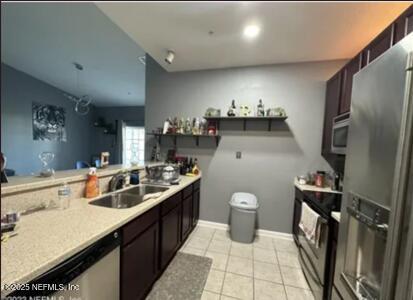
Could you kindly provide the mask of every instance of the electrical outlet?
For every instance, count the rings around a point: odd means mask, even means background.
[[[237,151],[236,154],[236,159],[241,159],[242,154],[241,151]]]

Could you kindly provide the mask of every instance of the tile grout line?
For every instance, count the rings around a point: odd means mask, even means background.
[[[280,264],[279,267],[279,271],[281,276],[281,280],[283,284],[283,287],[286,299],[288,300],[287,290],[286,289],[284,280]],[[278,252],[276,244],[273,242],[274,249],[276,254],[278,264],[280,262],[278,256]]]
[[[226,263],[224,274],[224,276],[221,287],[220,294],[220,299],[223,294],[223,290],[226,277],[228,265],[229,264],[229,260],[232,246],[232,240],[230,240],[230,244],[228,256]]]
[[[278,255],[278,250],[275,244],[273,238],[272,245],[272,249],[267,248],[263,247],[257,247],[253,244],[251,248],[252,252],[252,277],[242,274],[240,274],[228,271],[229,261],[230,257],[235,257],[243,259],[250,260],[249,258],[241,256],[231,254],[233,243],[230,239],[229,253],[227,254],[215,251],[209,251],[211,252],[227,256],[224,270],[224,276],[219,294],[212,292],[210,292],[219,295],[221,299],[223,296],[231,298],[238,299],[231,296],[223,295],[224,284],[226,277],[227,273],[253,279],[253,300],[256,296],[255,287],[255,266],[256,262],[254,258],[255,248],[258,248],[264,250],[271,250],[275,252],[276,263],[270,263],[267,261],[257,261],[259,262],[277,266],[278,269],[281,276],[280,277],[282,283],[271,281],[272,280],[260,279],[260,280],[274,284],[282,285],[285,293],[286,299],[289,299],[287,294],[286,287],[290,287],[301,290],[308,291],[309,289],[304,288],[285,284],[284,281],[283,275],[281,271],[281,267],[285,267],[293,269],[298,269],[302,270],[302,268],[296,266],[280,265],[280,261]],[[218,229],[215,229],[210,239],[207,247],[205,251],[205,256],[210,245],[214,239],[214,237]],[[297,252],[288,250],[280,250],[280,252],[296,253]],[[218,269],[214,269],[218,271],[223,271]]]
[[[204,251],[204,255],[202,256],[206,257],[206,254],[210,244],[212,240],[214,235],[215,235],[216,229],[214,229],[214,231],[209,240],[208,245]],[[211,266],[209,273],[208,274],[207,280],[208,280],[209,274],[211,271],[211,270],[215,270],[212,267],[212,263]],[[204,286],[202,294],[205,291],[214,293],[211,291],[205,290],[205,286]],[[213,259],[212,260],[213,262]],[[206,285],[206,282],[205,283]]]
[[[282,273],[280,264],[279,266],[279,270],[281,277],[281,279],[283,283],[283,288],[285,295],[286,299],[288,300],[287,290],[286,289]],[[276,257],[277,258],[277,262],[279,263],[278,254],[276,247],[276,245],[274,245]]]
[[[208,249],[212,241],[216,231],[216,229],[214,229],[214,231],[210,238],[207,246],[205,250],[204,255],[205,256],[208,251]]]
[[[266,279],[258,278],[256,278],[257,280],[275,284],[280,285],[285,285],[281,282],[277,282]],[[227,271],[226,273],[232,274],[235,275],[242,277],[245,277],[251,279],[255,279],[255,277],[248,276],[246,275]],[[299,289],[306,290],[310,290],[300,287],[289,285],[288,284],[285,286],[293,287]],[[224,272],[224,271],[216,269],[215,270],[219,271]]]
[[[254,249],[254,247],[252,247],[252,259],[253,263],[252,261],[253,267],[253,299],[255,299],[255,267],[254,252],[255,254]]]

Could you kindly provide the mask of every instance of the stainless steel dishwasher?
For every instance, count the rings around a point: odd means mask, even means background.
[[[27,298],[39,296],[54,296],[49,299],[67,300],[72,299],[105,300],[115,300],[119,299],[120,261],[120,235],[118,231],[115,231],[101,239],[72,257],[25,285],[25,290],[16,291],[6,297],[11,299],[15,296],[23,296]]]

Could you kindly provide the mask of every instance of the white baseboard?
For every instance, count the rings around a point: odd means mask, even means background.
[[[202,220],[198,220],[198,224],[199,226],[211,228],[224,230],[228,230],[228,224],[213,222]]]
[[[275,231],[264,230],[262,229],[258,229],[257,231],[257,235],[260,236],[264,236],[273,238],[277,238],[291,240],[292,242],[293,238],[292,234],[288,233],[279,232]]]
[[[256,233],[257,233],[258,236],[264,236],[274,238],[278,238],[290,240],[294,240],[292,234],[280,232],[258,229]],[[229,228],[228,224],[214,222],[202,220],[198,220],[198,226],[206,227],[216,229],[224,230],[228,230]]]

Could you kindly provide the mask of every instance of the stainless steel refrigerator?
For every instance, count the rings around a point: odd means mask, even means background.
[[[413,299],[413,164],[412,154],[413,126],[413,89],[412,85],[413,67],[413,32],[354,76],[350,120],[348,136],[343,196],[334,284],[344,299],[371,299],[398,300]]]

